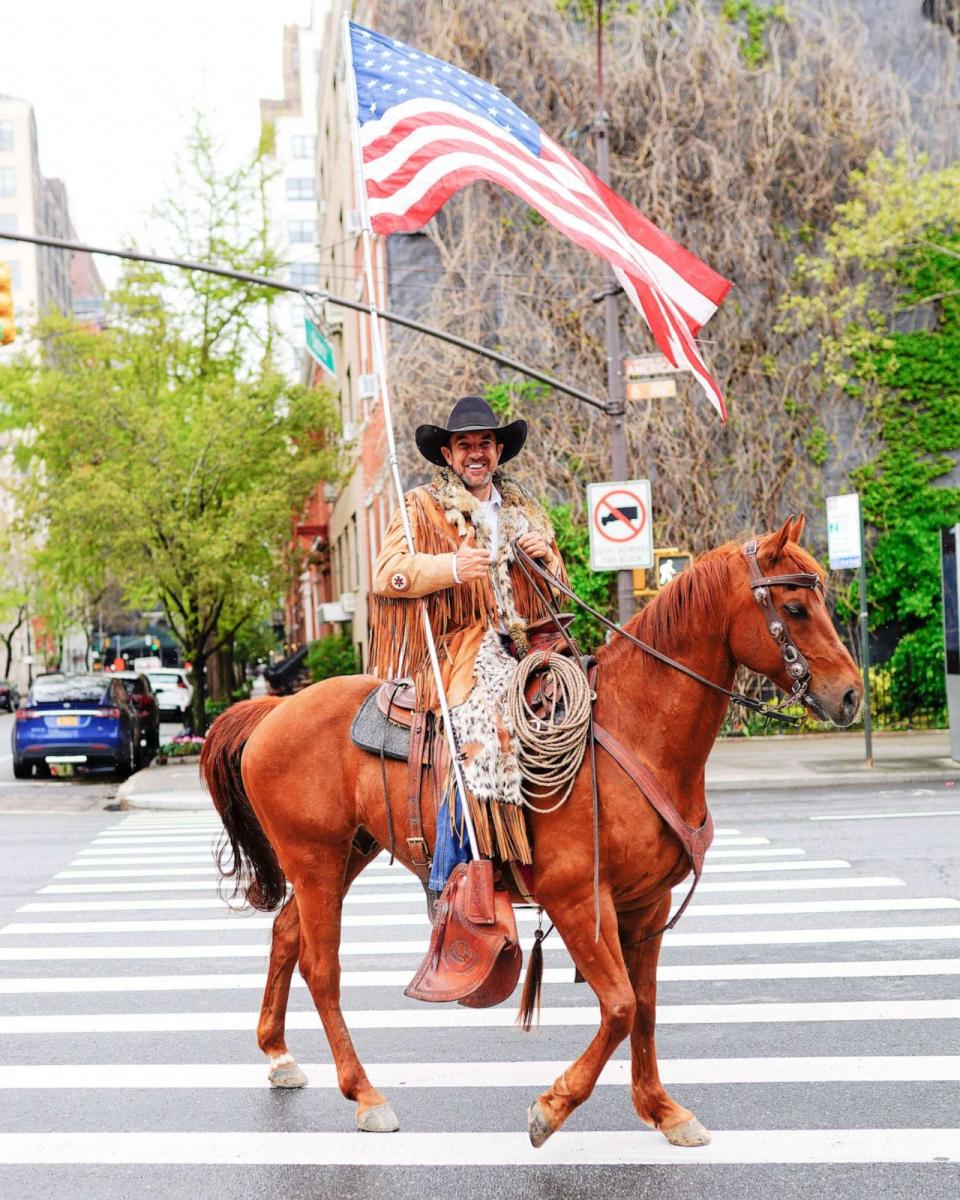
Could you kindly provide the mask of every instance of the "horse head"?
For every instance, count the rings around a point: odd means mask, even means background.
[[[735,608],[728,625],[730,650],[736,661],[769,679],[786,692],[794,691],[805,659],[806,672],[802,701],[817,718],[845,728],[855,720],[861,708],[863,686],[858,668],[836,633],[826,601],[822,566],[798,544],[804,528],[804,516],[790,517],[778,530],[756,539],[756,561],[762,580],[752,568],[743,547],[732,550],[729,564],[730,602]],[[799,662],[792,656],[799,651]]]

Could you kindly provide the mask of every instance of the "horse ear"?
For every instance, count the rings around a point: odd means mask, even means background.
[[[771,564],[776,563],[783,551],[786,544],[791,538],[794,519],[794,515],[792,513],[779,529],[774,533],[770,535],[770,544]]]
[[[799,545],[805,528],[805,514],[801,512],[796,517],[794,521],[792,530],[790,534],[790,540]]]

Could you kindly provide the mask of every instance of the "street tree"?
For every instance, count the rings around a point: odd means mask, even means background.
[[[43,352],[37,362],[21,362],[0,374],[0,408],[13,436],[20,471],[17,499],[22,523],[42,540],[44,559],[69,596],[92,599],[109,580],[119,584],[129,604],[162,604],[172,630],[194,670],[194,727],[204,728],[206,662],[244,628],[268,616],[296,565],[290,548],[292,523],[319,481],[338,478],[337,420],[330,393],[290,383],[272,363],[268,292],[256,286],[198,275],[175,278],[157,270],[130,266],[109,298],[107,329],[96,332],[61,317],[46,318],[36,331]],[[256,273],[277,269],[265,235],[260,155],[244,171],[218,174],[213,147],[199,130],[190,144],[191,172],[164,213],[179,234],[178,248],[195,257]]]

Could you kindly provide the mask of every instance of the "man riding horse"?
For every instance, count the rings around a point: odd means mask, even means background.
[[[502,699],[516,658],[526,650],[528,625],[548,615],[546,596],[516,565],[515,543],[565,583],[566,575],[549,517],[529,492],[499,468],[519,453],[527,438],[527,423],[520,419],[501,426],[490,405],[480,397],[466,396],[455,402],[446,427],[429,424],[418,426],[415,439],[421,454],[438,469],[429,485],[408,492],[405,499],[416,552],[409,551],[399,510],[389,526],[375,568],[371,606],[371,670],[382,678],[412,677],[419,707],[438,713],[438,700],[428,655],[420,601],[426,605],[438,648],[441,671],[482,853],[524,863],[531,861],[520,792],[520,775]],[[460,817],[460,797],[442,801],[429,887],[439,892],[454,866],[468,857]]]

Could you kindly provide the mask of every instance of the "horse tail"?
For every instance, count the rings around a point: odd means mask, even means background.
[[[283,698],[265,697],[234,704],[216,719],[209,730],[201,752],[200,773],[224,826],[224,835],[217,847],[216,858],[222,881],[234,880],[232,897],[242,892],[247,903],[261,911],[274,911],[286,900],[286,880],[273,848],[267,838],[244,789],[241,772],[241,759],[244,747],[254,729]]]

